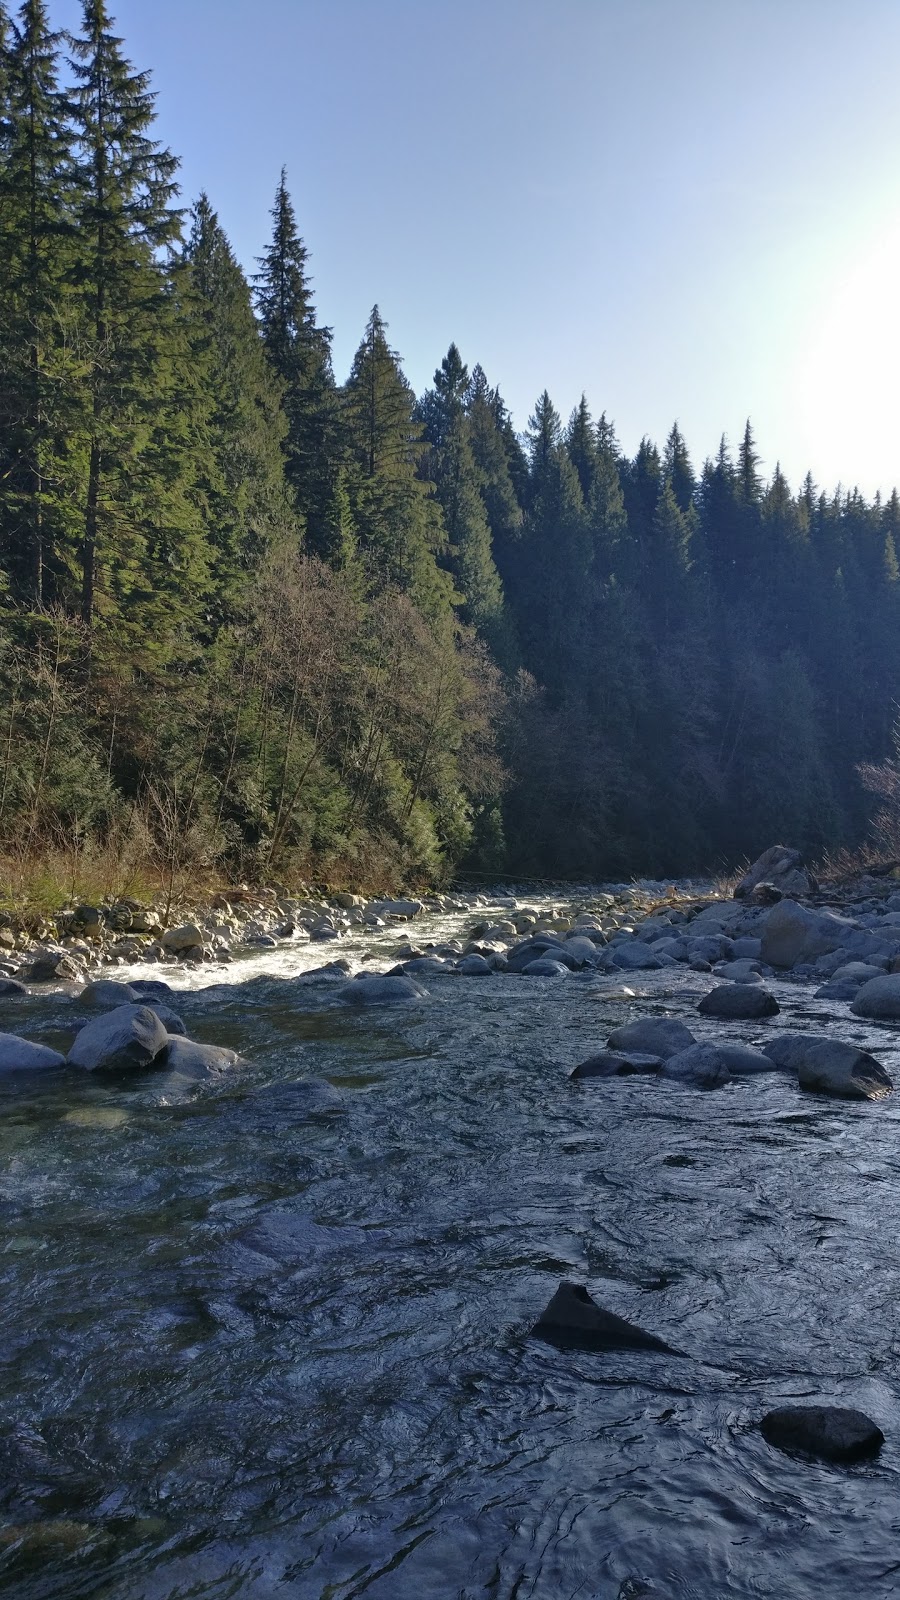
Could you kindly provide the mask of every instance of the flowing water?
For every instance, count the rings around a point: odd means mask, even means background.
[[[335,1003],[335,984],[296,976],[346,946],[274,950],[228,969],[173,976],[189,1034],[237,1048],[252,1061],[207,1084],[179,1087],[157,1073],[107,1081],[71,1072],[1,1090],[3,1338],[0,1348],[0,1593],[18,1600],[609,1600],[756,1597],[877,1600],[900,1592],[900,1103],[850,1104],[804,1095],[780,1073],[705,1092],[647,1078],[571,1082],[567,1073],[620,1022],[644,1012],[685,1015],[699,1035],[759,1040],[770,1026],[821,1027],[870,1044],[889,1068],[900,1068],[898,1038],[787,982],[773,986],[785,1010],[774,1024],[698,1024],[692,1009],[710,980],[671,970],[612,979],[426,978],[430,998],[407,1009],[350,1010]],[[771,1450],[755,1426],[770,1406],[808,1398],[858,1406],[879,1421],[887,1441],[878,1461],[850,1467],[820,1465]],[[685,1355],[561,1352],[528,1338],[529,1328],[563,1276],[586,1282],[598,1301],[674,1343]],[[61,994],[0,1004],[0,1026],[65,1046],[72,1001]],[[295,1079],[326,1078],[343,1095],[340,1111],[311,1109]],[[414,925],[417,940],[449,930],[446,921]]]

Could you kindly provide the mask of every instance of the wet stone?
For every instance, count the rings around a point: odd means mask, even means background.
[[[568,1281],[563,1281],[531,1330],[533,1337],[563,1349],[575,1349],[597,1352],[619,1349],[645,1350],[677,1354],[670,1345],[636,1325],[600,1307],[592,1298],[585,1287]]]
[[[821,1406],[800,1406],[775,1409],[763,1418],[759,1428],[769,1444],[785,1451],[797,1451],[834,1462],[850,1462],[874,1455],[884,1442],[884,1435],[876,1423],[863,1413],[855,1409]]]

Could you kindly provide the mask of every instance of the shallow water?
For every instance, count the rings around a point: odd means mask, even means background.
[[[692,1015],[710,980],[690,973],[626,974],[623,982],[591,976],[561,980],[428,978],[429,999],[408,1009],[351,1012],[336,1004],[334,983],[296,979],[298,970],[362,948],[341,943],[265,953],[220,973],[170,974],[191,1035],[238,1048],[253,1062],[208,1085],[174,1087],[157,1074],[106,1082],[69,1073],[3,1090],[0,1121],[3,1297],[0,1591],[16,1600],[352,1600],[613,1600],[900,1595],[900,1334],[900,1100],[861,1106],[803,1095],[779,1073],[706,1093],[646,1078],[570,1083],[567,1073],[620,1022],[645,1011],[686,1016],[697,1035],[760,1040],[771,1026],[822,1028],[870,1045],[897,1077],[900,1038],[791,983],[773,985],[784,1010],[774,1023],[718,1024]],[[846,1468],[799,1461],[767,1447],[754,1425],[770,1406],[806,1397],[862,1407],[879,1422],[888,1440],[877,1462]],[[562,1276],[584,1280],[600,1303],[657,1333],[687,1354],[559,1352],[526,1336]],[[64,1043],[71,1001],[60,995],[0,1004],[0,1026]],[[342,1113],[310,1115],[291,1080],[324,1077],[343,1091]],[[418,923],[385,938],[425,940],[439,925]]]

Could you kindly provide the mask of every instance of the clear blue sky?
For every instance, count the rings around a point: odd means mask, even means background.
[[[272,193],[284,163],[310,258],[319,317],[334,328],[335,371],[345,377],[371,305],[378,301],[413,387],[424,388],[451,340],[500,387],[520,429],[544,386],[565,418],[584,389],[595,414],[606,409],[630,453],[645,432],[660,442],[677,416],[698,465],[724,432],[736,443],[749,413],[767,472],[778,457],[795,487],[809,466],[822,487],[857,484],[868,494],[900,482],[900,95],[900,4],[895,0],[120,0],[111,4],[133,65],[151,70],[158,95],[159,135],[181,159],[184,196],[205,188],[246,268],[266,242]],[[54,19],[75,24],[78,0],[50,0]]]

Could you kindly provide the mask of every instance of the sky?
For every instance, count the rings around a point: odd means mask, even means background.
[[[900,481],[900,6],[893,0],[577,0],[109,0],[134,67],[150,70],[158,99],[157,136],[180,158],[184,202],[205,189],[247,271],[267,243],[273,194],[283,164],[310,259],[319,320],[333,327],[335,374],[345,378],[371,307],[377,302],[415,390],[426,388],[451,341],[498,386],[521,430],[545,387],[565,420],[584,391],[595,416],[605,411],[630,455],[645,434],[661,444],[676,418],[698,467],[724,436],[736,447],[749,416],[766,474],[779,462],[795,488],[810,469],[819,487],[887,491]],[[78,26],[79,0],[50,0],[56,25]]]

